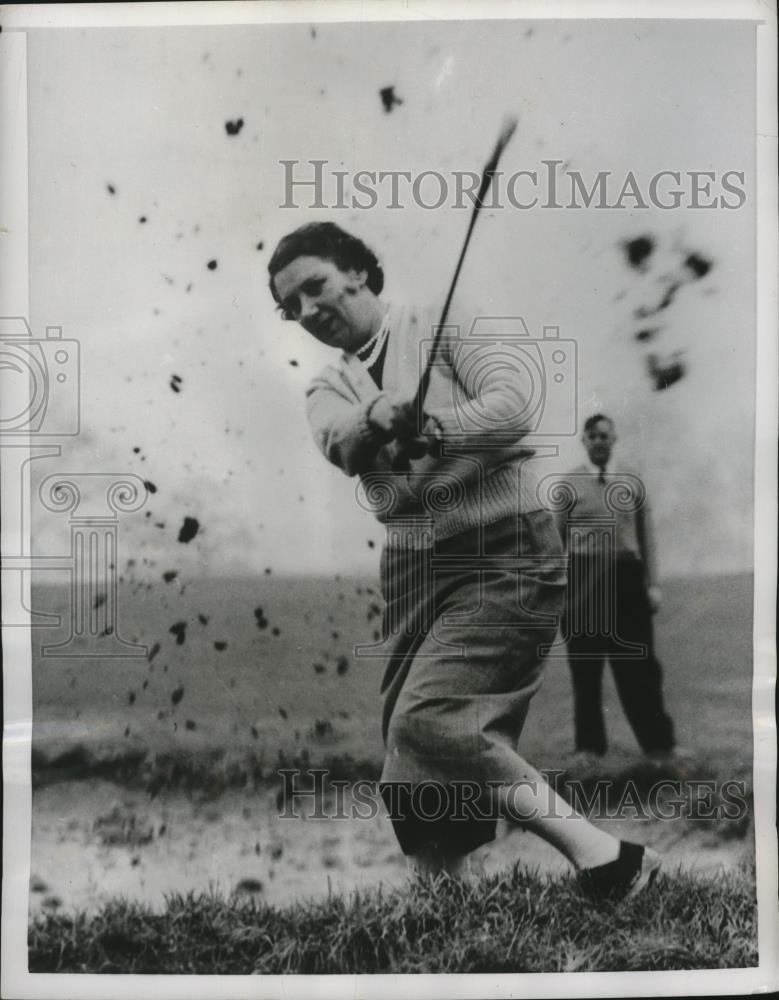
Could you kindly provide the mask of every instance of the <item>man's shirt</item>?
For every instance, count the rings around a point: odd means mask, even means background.
[[[563,540],[571,554],[584,555],[602,551],[607,539],[613,538],[615,557],[639,559],[646,564],[650,583],[654,578],[654,545],[648,499],[641,477],[635,472],[617,464],[612,460],[604,468],[587,461],[561,477],[560,482],[565,484],[572,503],[568,510],[560,512],[557,517]]]

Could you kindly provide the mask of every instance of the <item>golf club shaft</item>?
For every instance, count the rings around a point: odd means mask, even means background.
[[[414,407],[421,417],[421,408],[428,389],[433,361],[440,341],[456,286],[476,221],[491,183],[501,155],[516,129],[517,121],[514,117],[504,123],[492,154],[483,171],[481,182],[475,201],[469,225],[438,325],[435,332],[432,346],[413,401]]]

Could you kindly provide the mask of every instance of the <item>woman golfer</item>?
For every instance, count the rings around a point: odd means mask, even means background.
[[[375,255],[362,242],[331,223],[311,223],[281,239],[269,263],[270,290],[282,313],[339,354],[307,389],[308,416],[316,442],[326,457],[350,476],[360,476],[363,497],[388,528],[381,564],[387,667],[382,687],[385,758],[381,787],[401,847],[419,873],[462,872],[470,851],[494,838],[497,814],[508,815],[561,851],[578,870],[582,887],[593,894],[632,893],[654,880],[660,861],[651,849],[613,838],[573,810],[516,751],[531,698],[541,683],[542,648],[553,641],[564,596],[561,542],[551,515],[542,509],[522,441],[529,388],[525,373],[483,339],[454,334],[441,340],[435,352],[421,416],[413,404],[436,317],[408,306],[387,304],[381,297],[384,275]]]

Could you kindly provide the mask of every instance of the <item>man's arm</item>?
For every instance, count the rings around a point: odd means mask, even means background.
[[[567,508],[562,510],[553,510],[552,515],[561,538],[564,553],[567,553],[568,541],[568,516],[569,512]]]
[[[658,584],[656,546],[653,521],[648,496],[645,491],[644,503],[636,510],[636,522],[638,541],[641,558],[645,568],[647,591],[651,608],[653,613],[658,610],[661,600],[661,592]]]

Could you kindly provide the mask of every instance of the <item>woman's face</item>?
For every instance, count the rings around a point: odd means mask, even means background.
[[[375,314],[375,296],[366,286],[367,272],[353,270],[343,271],[331,260],[313,256],[301,256],[293,260],[276,274],[273,281],[282,308],[286,316],[297,321],[307,332],[326,345],[353,353],[365,344],[371,337]]]

